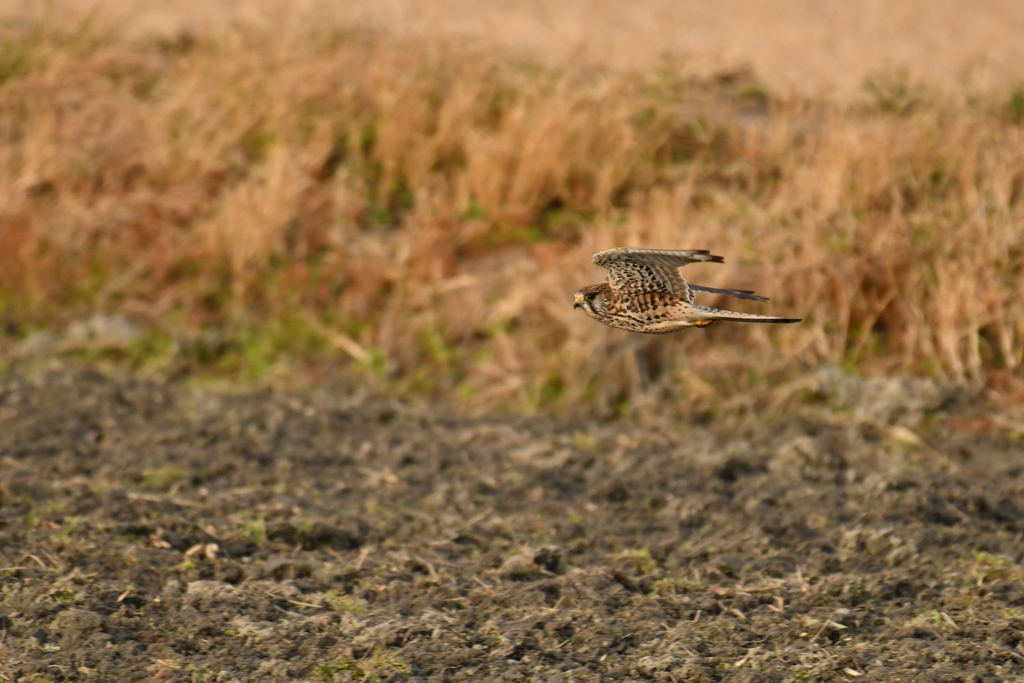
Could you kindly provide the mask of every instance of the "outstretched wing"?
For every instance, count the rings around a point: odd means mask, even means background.
[[[679,271],[681,267],[693,262],[706,262],[723,263],[723,257],[710,254],[708,250],[669,250],[614,248],[593,255],[593,262],[607,271],[610,286],[618,296],[633,296],[652,293],[669,293],[684,301],[693,303],[693,295]]]
[[[768,302],[768,298],[757,295],[752,291],[744,290],[721,289],[689,284],[688,287],[691,292],[700,292],[720,295],[762,302]]]

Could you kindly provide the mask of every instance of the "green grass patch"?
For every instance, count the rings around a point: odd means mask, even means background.
[[[353,680],[369,683],[376,683],[396,674],[407,674],[411,672],[411,668],[395,655],[380,650],[376,650],[366,658],[357,660],[348,658],[341,658],[315,665],[312,672],[314,680],[324,683],[330,683]]]

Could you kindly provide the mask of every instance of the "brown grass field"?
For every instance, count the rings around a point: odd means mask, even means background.
[[[1012,3],[988,3],[965,16],[950,3],[893,18],[879,6],[855,17],[811,11],[799,24],[796,4],[782,6],[774,32],[759,33],[766,9],[737,1],[737,25],[689,6],[650,5],[650,15],[617,13],[604,4],[578,2],[545,19],[539,6],[484,4],[477,16],[457,3],[354,5],[319,14],[311,4],[286,16],[282,5],[127,4],[118,14],[71,2],[26,11],[6,2],[0,47],[0,316],[5,324],[4,358],[17,358],[24,338],[39,329],[56,330],[99,311],[127,315],[146,331],[127,348],[77,351],[171,375],[207,370],[250,379],[294,367],[315,378],[331,357],[380,390],[455,401],[475,409],[584,409],[630,413],[656,406],[679,412],[756,408],[760,390],[828,361],[868,374],[904,372],[990,389],[994,398],[1019,401],[1024,325],[1020,278],[1024,255],[1024,90],[1020,86],[1020,10]],[[711,249],[727,258],[724,266],[693,266],[688,277],[700,284],[757,289],[773,301],[748,310],[805,317],[804,324],[778,329],[726,326],[650,340],[601,327],[570,309],[572,291],[603,276],[588,260],[593,252],[616,245]]]

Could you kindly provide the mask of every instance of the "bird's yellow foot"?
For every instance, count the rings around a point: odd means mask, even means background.
[[[699,320],[694,322],[695,326],[702,327],[706,327],[711,325],[716,321],[712,320]]]

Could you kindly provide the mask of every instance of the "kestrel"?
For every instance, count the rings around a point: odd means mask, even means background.
[[[694,292],[723,295],[764,302],[769,300],[746,290],[719,289],[688,284],[680,274],[680,268],[694,262],[722,263],[724,259],[705,250],[670,250],[615,248],[595,254],[592,261],[608,272],[607,282],[583,287],[575,293],[574,309],[581,308],[592,318],[610,326],[643,333],[671,333],[691,326],[706,327],[718,321],[754,323],[798,323],[801,319],[776,317],[723,310],[698,305],[694,301]]]

